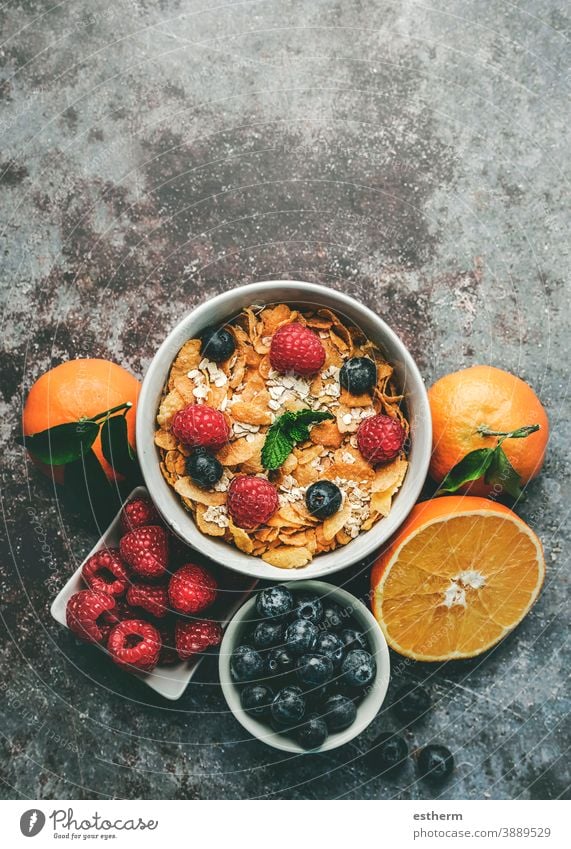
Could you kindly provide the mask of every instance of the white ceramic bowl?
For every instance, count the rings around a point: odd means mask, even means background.
[[[332,552],[320,555],[304,568],[288,571],[287,579],[296,580],[319,577],[338,571],[362,559],[383,544],[402,523],[416,502],[427,474],[431,450],[431,419],[426,389],[415,362],[403,343],[381,318],[353,298],[342,293],[319,285],[288,281],[269,281],[239,287],[219,295],[204,303],[183,318],[170,333],[153,358],[143,383],[138,403],[136,435],[138,456],[147,487],[160,513],[175,533],[188,544],[213,559],[233,569],[257,578],[276,580],[284,580],[284,571],[242,552],[225,542],[202,534],[174,491],[162,476],[154,438],[157,412],[162,392],[172,363],[183,344],[211,325],[224,323],[238,315],[244,307],[283,302],[298,306],[330,308],[359,326],[384,352],[395,369],[396,384],[405,397],[411,432],[410,464],[403,485],[395,497],[389,517],[377,522],[373,528]]]
[[[357,716],[353,724],[343,731],[330,734],[323,746],[313,751],[322,752],[337,748],[358,736],[375,718],[382,705],[388,688],[390,673],[390,662],[388,648],[383,634],[372,614],[356,597],[345,590],[324,582],[310,580],[285,584],[292,592],[303,591],[312,592],[338,604],[349,612],[358,629],[366,635],[377,665],[376,677],[369,691],[357,708]],[[220,648],[219,661],[219,673],[221,686],[228,705],[235,717],[246,730],[265,744],[284,751],[305,754],[305,750],[290,737],[277,733],[267,724],[248,715],[241,706],[239,687],[231,681],[230,660],[232,652],[240,643],[242,637],[256,619],[255,603],[257,598],[254,594],[237,612],[228,625]]]

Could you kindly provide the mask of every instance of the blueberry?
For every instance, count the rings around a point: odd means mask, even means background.
[[[357,712],[355,705],[350,699],[341,694],[336,694],[329,697],[325,702],[323,708],[323,717],[330,731],[341,731],[348,727],[354,722]]]
[[[256,600],[256,609],[261,618],[271,618],[284,617],[293,609],[294,601],[292,594],[286,587],[279,585],[275,585],[262,590],[258,594]]]
[[[293,670],[295,663],[293,656],[284,647],[277,647],[270,650],[265,657],[265,671],[268,676],[273,676],[285,674]]]
[[[319,623],[323,616],[323,605],[319,597],[309,593],[300,593],[296,598],[295,606],[293,614],[296,619],[305,619],[315,624]]]
[[[240,645],[232,653],[230,664],[231,673],[233,680],[240,682],[252,681],[263,676],[264,669],[264,662],[261,655],[257,651],[251,647],[246,645]]]
[[[240,695],[241,705],[245,712],[254,717],[259,718],[264,718],[270,715],[270,708],[274,695],[273,691],[267,686],[260,684],[252,684],[243,688]]]
[[[332,689],[333,684],[324,684],[326,685],[317,686],[309,688],[305,687],[305,695],[307,702],[311,709],[321,713],[324,702],[333,694]]]
[[[337,635],[330,631],[321,631],[317,637],[313,649],[316,654],[324,655],[330,659],[335,667],[339,666],[344,656],[344,644]]]
[[[395,695],[393,705],[395,712],[400,719],[407,724],[411,724],[421,719],[429,710],[431,706],[431,701],[430,696],[426,689],[419,685],[404,685],[398,689]]]
[[[323,655],[315,654],[307,654],[299,658],[297,666],[297,675],[301,683],[310,686],[320,686],[329,682],[333,675],[333,664],[330,658]]]
[[[310,714],[296,732],[295,737],[300,746],[307,750],[314,749],[322,746],[328,736],[328,731],[326,723],[322,718],[315,714]]]
[[[328,629],[333,630],[341,629],[343,622],[343,615],[341,607],[335,603],[326,601],[323,606],[323,622]]]
[[[382,732],[374,742],[368,754],[368,760],[374,764],[374,766],[382,772],[389,772],[396,771],[404,765],[408,755],[408,747],[406,742],[403,737],[389,732]]]
[[[346,650],[361,649],[368,651],[369,647],[367,639],[362,633],[352,629],[345,629],[341,631],[340,636]]]
[[[284,626],[279,622],[271,620],[265,620],[258,623],[255,628],[252,637],[253,643],[256,649],[267,649],[280,644],[283,640],[284,632]]]
[[[370,358],[364,357],[354,357],[347,360],[340,370],[339,379],[341,386],[348,390],[353,395],[360,395],[371,392],[375,385],[377,380],[377,369],[375,364]]]
[[[341,665],[341,672],[344,683],[350,687],[364,687],[371,683],[375,677],[376,673],[376,662],[372,655],[368,652],[361,649],[355,649],[348,652]]]
[[[428,745],[422,749],[418,757],[417,766],[420,777],[429,781],[438,782],[443,782],[450,776],[454,768],[454,761],[452,753],[445,747],[440,745]]]
[[[314,516],[319,519],[325,519],[331,516],[339,510],[343,501],[341,490],[333,483],[326,480],[315,482],[309,486],[306,492],[306,503],[308,511]]]
[[[289,624],[285,633],[285,646],[289,653],[298,657],[312,650],[315,641],[319,632],[316,626],[308,620],[304,619],[298,619]]]
[[[217,363],[225,362],[234,352],[236,347],[233,335],[227,330],[223,328],[209,327],[201,335],[201,354],[208,359]]]
[[[289,686],[279,690],[272,702],[271,709],[271,714],[274,720],[282,726],[291,727],[299,723],[304,716],[306,705],[302,690],[296,686]]]
[[[186,460],[186,471],[196,485],[204,489],[212,488],[217,481],[219,481],[223,473],[223,466],[215,457],[210,454],[203,448],[196,448]]]

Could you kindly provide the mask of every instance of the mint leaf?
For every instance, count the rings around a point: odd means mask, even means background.
[[[447,492],[455,492],[463,485],[472,481],[476,480],[485,475],[493,460],[495,452],[499,449],[482,448],[470,452],[449,471],[439,488],[437,494]]]
[[[17,437],[16,441],[27,449],[38,460],[47,464],[56,466],[63,465],[76,461],[89,451],[99,432],[99,424],[89,420],[78,421],[55,426],[30,436]]]
[[[516,499],[520,499],[524,496],[521,487],[520,476],[511,464],[501,445],[493,451],[493,458],[485,476],[485,483],[492,485],[498,485],[502,487],[504,491]]]
[[[327,411],[314,411],[309,408],[294,412],[288,411],[279,416],[268,430],[261,457],[264,468],[271,470],[278,469],[289,455],[296,444],[307,440],[310,434],[308,426],[335,417]]]

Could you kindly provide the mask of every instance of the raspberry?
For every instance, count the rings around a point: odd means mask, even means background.
[[[178,656],[181,660],[186,660],[195,655],[204,652],[208,647],[220,645],[222,637],[222,629],[218,622],[204,620],[184,621],[180,620],[176,622],[175,631],[176,649]]]
[[[216,451],[223,447],[229,440],[229,428],[223,413],[209,406],[198,404],[190,404],[175,414],[172,421],[171,430],[176,439],[185,445],[193,447],[205,447]]]
[[[367,461],[374,465],[385,463],[395,458],[402,448],[405,437],[405,431],[399,420],[390,417],[386,415],[379,414],[364,419],[359,426],[357,433],[357,442],[360,452]]]
[[[131,671],[135,669],[147,672],[155,667],[159,658],[161,646],[160,633],[154,625],[139,619],[125,620],[114,626],[109,635],[107,643],[107,648],[114,662],[121,667]]]
[[[228,490],[227,508],[235,525],[247,529],[252,529],[268,521],[277,509],[279,505],[278,495],[274,486],[265,478],[241,475],[234,478],[231,483]]]
[[[93,590],[109,593],[114,596],[122,596],[126,590],[128,583],[128,576],[126,568],[120,557],[118,549],[102,549],[91,556],[85,563],[82,570],[82,576],[89,587]]]
[[[167,534],[163,528],[155,525],[137,528],[123,536],[120,542],[120,553],[125,562],[141,577],[147,579],[157,578],[165,574],[168,558],[168,549]]]
[[[202,567],[191,563],[187,563],[174,573],[169,582],[168,592],[170,603],[173,609],[184,614],[195,614],[213,603],[217,595],[217,583],[211,574]]]
[[[273,336],[270,349],[270,361],[273,368],[281,372],[292,372],[302,376],[314,374],[319,371],[325,362],[326,354],[323,344],[317,335],[306,326],[296,323],[292,323],[281,326]]]
[[[168,592],[165,586],[150,585],[141,583],[133,583],[127,590],[126,600],[129,605],[141,608],[153,616],[161,618],[167,615],[169,604]]]
[[[85,641],[95,643],[99,643],[103,641],[106,635],[106,625],[104,619],[105,613],[114,609],[116,603],[113,596],[104,592],[89,589],[77,592],[68,600],[66,611],[66,619],[68,627],[76,636]]]
[[[148,500],[144,498],[135,498],[124,506],[121,513],[120,521],[123,532],[126,533],[133,529],[147,525],[155,525],[160,523],[160,517],[154,505]]]

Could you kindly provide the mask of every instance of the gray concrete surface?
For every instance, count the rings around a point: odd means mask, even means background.
[[[569,170],[568,6],[560,0],[446,0],[243,0],[214,5],[198,0],[13,0],[1,7],[0,102],[3,283],[2,420],[4,479],[2,503],[7,536],[0,591],[4,627],[1,651],[1,794],[10,797],[252,798],[569,798],[569,574],[566,556],[569,468],[567,238],[564,233]],[[410,665],[404,675],[430,681],[436,704],[430,719],[410,736],[411,746],[436,739],[456,754],[456,776],[441,792],[416,783],[412,763],[398,779],[380,779],[363,754],[381,729],[398,727],[392,712],[384,712],[355,743],[322,757],[287,758],[248,738],[225,709],[212,658],[178,704],[165,704],[69,637],[49,619],[49,602],[94,542],[94,532],[64,510],[13,440],[26,387],[50,366],[74,356],[109,356],[141,376],[161,339],[185,311],[227,287],[274,277],[294,277],[349,291],[384,316],[410,346],[428,383],[456,368],[483,361],[509,368],[532,383],[550,412],[553,435],[545,468],[521,511],[542,536],[549,570],[542,598],[518,631],[490,656],[465,665]],[[352,570],[365,585],[365,563]]]

